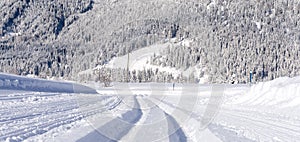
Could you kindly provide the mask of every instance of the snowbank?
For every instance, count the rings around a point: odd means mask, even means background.
[[[300,76],[298,77],[291,78],[285,77],[279,78],[272,81],[266,82],[262,82],[252,86],[249,92],[248,92],[243,96],[232,102],[232,104],[237,104],[253,106],[270,106],[276,108],[280,108],[293,107],[300,106]]]
[[[93,89],[82,85],[64,82],[52,81],[47,80],[39,79],[24,77],[13,75],[8,74],[0,73],[0,89],[19,90],[31,91],[46,92],[52,92],[71,93],[95,93],[97,92]]]

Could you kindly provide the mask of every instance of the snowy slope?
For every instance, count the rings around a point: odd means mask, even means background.
[[[128,54],[126,55],[121,56],[112,58],[110,61],[103,65],[98,65],[97,67],[85,70],[78,73],[78,75],[86,76],[92,75],[94,74],[94,70],[100,69],[104,67],[106,68],[119,69],[127,69],[127,62],[128,64],[129,62],[128,67],[130,71],[142,71],[145,69],[150,69],[154,72],[158,71],[159,72],[165,72],[172,75],[175,78],[182,74],[183,76],[187,78],[192,74],[194,75],[195,79],[198,79],[200,84],[204,84],[207,83],[208,75],[200,76],[201,72],[206,69],[202,67],[201,68],[200,64],[188,67],[189,68],[177,68],[168,66],[156,65],[150,63],[151,59],[152,58],[160,56],[163,57],[167,56],[167,50],[169,50],[169,48],[181,48],[182,46],[189,47],[191,46],[191,42],[193,42],[189,39],[186,39],[179,42],[175,42],[176,38],[174,38],[169,41],[167,41],[164,43],[159,42],[150,46],[144,47],[140,49],[133,51],[129,53],[129,57],[128,59]]]
[[[243,94],[232,97],[228,97],[214,124],[210,128],[219,135],[223,135],[224,131],[230,134],[222,140],[226,141],[231,141],[240,137],[241,141],[247,139],[253,141],[298,141],[300,138],[300,113],[299,115],[300,107],[300,77],[289,78],[287,77],[283,77],[267,82],[262,82],[252,86]]]
[[[150,58],[153,57],[154,53],[156,55],[163,55],[165,50],[166,50],[170,47],[168,46],[172,46],[172,43],[168,42],[167,43],[161,44],[155,44],[151,46],[147,47],[134,51],[129,54],[129,69],[130,71],[137,70],[151,69],[154,70],[159,69],[159,71],[164,71],[170,73],[171,73],[175,76],[179,75],[180,73],[180,71],[170,67],[165,67],[153,65],[150,64]],[[107,67],[112,68],[121,68],[126,69],[127,67],[128,55],[124,55],[124,56],[114,58],[108,63]]]
[[[176,46],[180,45],[189,47],[191,41],[187,39],[179,42],[175,44],[175,39],[170,39],[172,40],[165,43],[159,43],[146,47],[137,50],[130,53],[129,56],[129,69],[130,71],[137,70],[152,69],[154,72],[157,68],[160,72],[164,72],[171,73],[175,78],[182,73],[183,75],[187,77],[193,72],[195,76],[199,76],[200,72],[200,68],[196,66],[191,67],[187,69],[178,69],[171,67],[166,66],[164,67],[150,64],[150,60],[154,55],[154,53],[157,57],[158,55],[165,56],[166,53],[165,53],[168,48],[176,48]],[[116,57],[114,58],[106,65],[105,66],[109,68],[118,68],[127,69],[128,55],[123,55],[125,56]]]
[[[232,102],[233,103],[242,105],[257,106],[267,106],[276,108],[281,109],[279,108],[284,108],[291,107],[289,108],[299,107],[300,103],[300,77],[291,78],[285,77],[281,78],[279,78],[272,81],[262,83],[262,82],[257,84],[257,85],[252,86],[250,91],[243,97],[239,98],[239,99]]]

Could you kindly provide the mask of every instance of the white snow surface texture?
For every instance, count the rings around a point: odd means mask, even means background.
[[[249,85],[242,84],[232,85],[221,84],[217,85],[203,84],[176,84],[173,91],[172,84],[154,83],[129,84],[121,83],[113,83],[113,87],[103,88],[97,83],[88,83],[89,87],[69,82],[53,81],[29,78],[0,73],[0,141],[98,141],[194,141],[223,141],[227,142],[236,141],[298,141],[300,137],[300,86],[300,77],[289,78],[285,77],[276,79],[272,81]],[[209,121],[203,120],[210,117]],[[209,122],[206,126],[203,122]]]

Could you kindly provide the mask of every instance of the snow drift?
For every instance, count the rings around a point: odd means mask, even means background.
[[[300,106],[300,76],[298,77],[291,78],[285,77],[279,78],[272,81],[266,82],[261,82],[257,84],[252,86],[249,92],[248,92],[243,96],[238,98],[234,101],[231,103],[236,104],[237,104],[253,106],[268,106],[276,108],[283,108]]]
[[[0,89],[19,90],[31,91],[46,92],[51,92],[70,93],[97,93],[94,89],[81,85],[72,83],[53,81],[45,80],[41,79],[37,79],[25,77],[18,76],[1,73],[0,74]]]

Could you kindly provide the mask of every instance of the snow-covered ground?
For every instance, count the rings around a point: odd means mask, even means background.
[[[292,78],[281,78],[268,82],[251,85],[234,85],[176,84],[173,90],[172,84],[152,83],[130,84],[114,83],[113,87],[105,88],[98,87],[94,84],[89,86],[96,90],[78,84],[27,78],[0,73],[0,141],[100,141],[196,141],[296,141],[300,139],[300,113],[300,88],[300,77]]]

